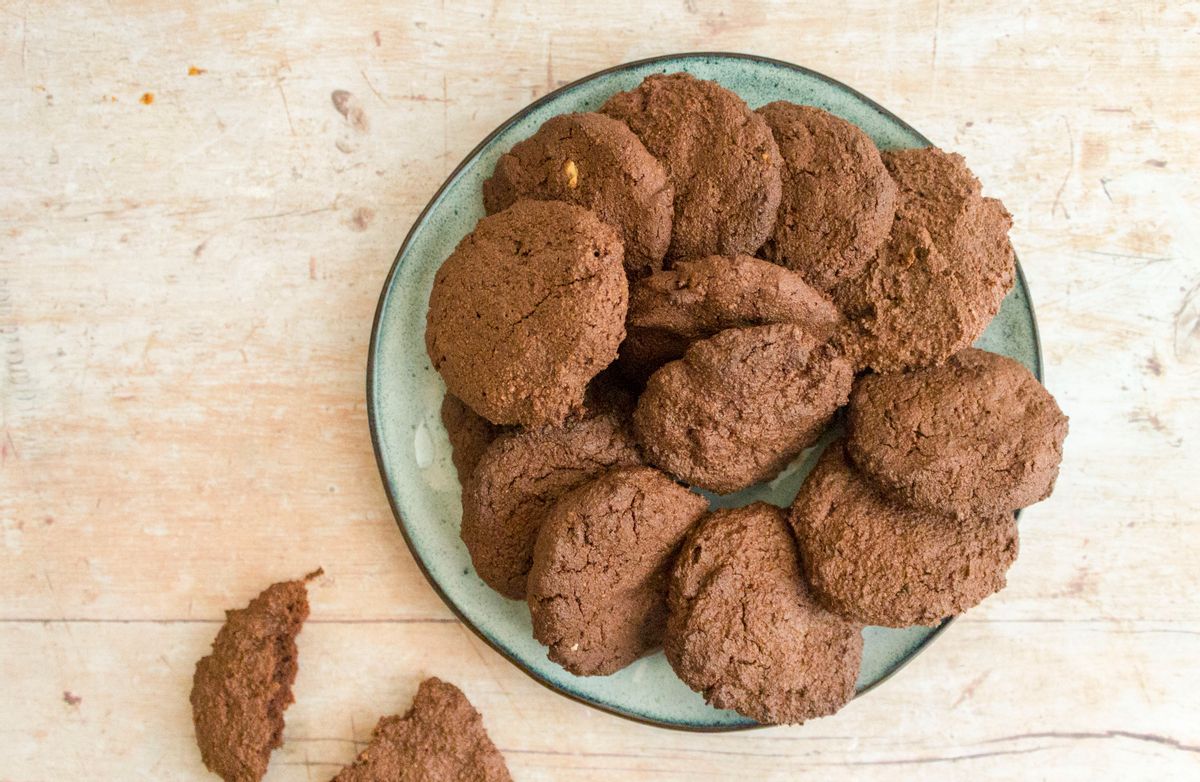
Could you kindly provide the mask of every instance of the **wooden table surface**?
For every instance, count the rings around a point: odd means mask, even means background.
[[[234,2],[13,0],[0,8],[0,537],[0,781],[207,779],[193,741],[188,694],[194,662],[207,651],[225,608],[241,606],[266,584],[325,567],[301,641],[301,672],[268,780],[326,780],[364,744],[378,715],[405,709],[420,679],[433,673],[458,683],[478,707],[517,780],[818,779],[1179,779],[1200,777],[1200,391],[1200,7],[1198,3],[845,2],[829,15],[783,3],[617,0],[595,3]],[[871,95],[945,147],[959,151],[1015,216],[1014,237],[1040,318],[1048,384],[1072,419],[1057,493],[1023,517],[1022,554],[1006,590],[966,616],[892,681],[827,720],[736,735],[692,735],[642,726],[575,704],[530,680],[459,624],[422,577],[396,529],[373,462],[364,403],[366,349],[376,300],[391,259],[414,218],[451,169],[489,130],[534,98],[597,69],[658,53],[723,48],[797,61]],[[350,93],[345,117],[330,98],[336,89]]]

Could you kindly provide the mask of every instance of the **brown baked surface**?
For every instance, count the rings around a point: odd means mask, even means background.
[[[371,742],[352,764],[347,766],[333,778],[331,782],[512,782],[503,757],[486,732],[481,716],[457,687],[433,676],[422,682],[410,708],[403,716],[393,715],[382,718],[375,728]]]
[[[711,81],[700,80],[686,73],[650,75],[635,89],[612,96],[600,111],[626,123],[651,153],[662,162],[675,189],[674,218],[667,262],[710,255],[753,254],[771,234],[781,196],[780,153],[768,126],[736,94]]]
[[[711,336],[723,330],[776,323],[795,323],[820,340],[827,340],[842,322],[841,314],[828,297],[811,287],[799,274],[767,261],[744,255],[732,256],[714,256],[678,262],[669,270],[656,273],[631,285],[626,341],[621,345],[619,363],[626,374],[643,380],[662,364],[682,356],[691,342]]]
[[[662,644],[678,675],[711,702],[766,722],[797,722],[834,712],[852,697],[862,650],[861,625],[935,625],[1002,588],[1019,546],[1013,510],[1049,496],[1057,476],[1068,422],[1051,396],[1015,361],[971,349],[1016,281],[1008,211],[983,191],[961,156],[934,148],[881,152],[860,128],[822,109],[778,100],[755,111],[718,83],[675,72],[652,75],[593,112],[555,116],[499,158],[483,189],[485,216],[436,273],[427,323],[426,350],[448,387],[442,410],[463,492],[462,538],[482,581],[507,598],[527,600],[535,636],[551,659],[575,675],[611,675]],[[847,403],[847,436],[826,450],[787,512],[762,503],[709,514],[701,490],[726,495],[772,480],[817,440]]]
[[[1005,586],[1005,575],[1018,553],[1018,531],[1013,513],[969,515],[958,519],[902,505],[884,496],[846,460],[841,440],[830,445],[806,480],[792,506],[790,518],[809,583],[822,604],[831,611],[864,624],[888,626],[934,625],[975,605]]]
[[[856,126],[822,109],[778,100],[756,110],[770,126],[782,157],[782,199],[773,233],[761,250],[763,256],[800,273],[811,285],[822,291],[833,291],[842,280],[857,278],[888,236],[895,214],[897,189],[872,140]]]
[[[967,168],[961,156],[932,148],[885,152],[881,157],[899,187],[897,214],[888,239],[861,276],[843,281],[832,294],[851,323],[847,341],[859,364],[883,373],[940,364],[975,341],[993,318],[1014,281],[1015,257],[1007,237],[1012,218],[999,201],[981,196],[980,183]]]
[[[720,493],[731,493],[775,476],[806,447],[815,442],[837,409],[846,403],[854,374],[849,363],[827,344],[823,344],[794,323],[726,330],[711,338],[693,343],[683,358],[667,364],[652,375],[634,413],[634,426],[648,461],[689,484]]]
[[[677,559],[669,591],[670,612],[664,646],[667,658],[680,678],[717,708],[729,708],[764,723],[796,723],[835,712],[853,697],[863,646],[860,626],[825,611],[812,598],[801,576],[794,544],[781,509],[760,502],[738,509],[715,511],[689,533]]]
[[[1068,422],[1053,398],[1024,366],[1010,358],[969,348],[951,357],[944,366],[897,374],[865,376],[856,383],[849,401],[847,455],[866,476],[902,502],[938,512],[962,515],[1010,512],[1049,497],[1058,473]]]
[[[620,669],[660,646],[666,615],[667,581],[673,558],[688,529],[706,512],[709,502],[651,467],[627,467],[611,470],[560,498],[545,518],[537,537],[527,591],[535,639],[549,647],[549,657],[575,675],[608,675]]]
[[[197,744],[206,767],[229,782],[256,782],[265,775],[272,750],[283,745],[284,711],[294,700],[291,689],[298,669],[298,654],[295,640],[309,612],[305,581],[320,574],[319,570],[305,579],[272,584],[242,609],[226,611],[226,620],[212,644],[212,653],[197,661],[190,698]]]
[[[622,121],[597,113],[560,114],[546,121],[532,137],[518,143],[498,160],[493,175],[483,185],[484,206],[488,214],[499,212],[521,199],[566,201],[593,211],[601,220],[615,228],[625,243],[624,264],[632,280],[662,268],[662,260],[669,246],[673,216],[674,190],[662,165]]]
[[[492,423],[534,426],[548,423],[559,424],[581,403],[588,381],[615,359],[624,331],[628,294],[621,241],[616,232],[587,210],[561,201],[519,201],[507,210],[481,220],[437,271],[432,289],[425,336],[427,352],[450,392]]]
[[[451,457],[461,485],[465,486],[470,475],[486,447],[505,429],[491,423],[473,411],[461,400],[447,392],[443,398],[440,414],[451,446]]]
[[[548,511],[563,494],[612,468],[642,463],[630,428],[627,406],[606,401],[595,404],[560,427],[547,427],[507,433],[497,438],[483,454],[464,490],[461,535],[480,577],[491,587],[510,599],[524,599],[537,533]]]

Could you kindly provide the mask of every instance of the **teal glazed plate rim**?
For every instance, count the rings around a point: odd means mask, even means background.
[[[844,84],[794,64],[753,55],[715,52],[666,55],[613,66],[561,87],[525,107],[484,138],[451,173],[415,221],[398,252],[384,284],[375,315],[369,349],[366,391],[370,432],[376,460],[396,523],[423,574],[452,612],[482,640],[539,683],[569,698],[618,716],[651,725],[691,731],[730,731],[761,727],[735,712],[712,708],[674,676],[660,651],[608,677],[576,677],[549,660],[545,649],[533,639],[527,606],[492,592],[477,576],[458,534],[461,512],[460,491],[440,413],[444,386],[425,355],[424,330],[429,292],[436,269],[484,213],[480,189],[499,156],[555,114],[595,110],[613,93],[630,89],[651,73],[683,71],[719,82],[742,96],[753,108],[778,99],[819,106],[860,126],[882,150],[932,145],[925,137],[883,107]],[[1041,380],[1043,375],[1040,341],[1025,279],[1018,262],[1016,284],[976,346],[1020,360]],[[949,618],[934,628],[865,628],[863,661],[856,688],[858,697],[883,682],[923,650],[953,621]],[[741,505],[758,498],[786,508],[823,446],[835,436],[833,430],[770,483],[725,497],[709,497],[714,507]]]

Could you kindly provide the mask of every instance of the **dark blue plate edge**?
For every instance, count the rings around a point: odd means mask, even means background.
[[[443,590],[428,571],[410,539],[385,467],[379,435],[375,396],[377,343],[382,315],[403,257],[414,233],[467,164],[497,136],[538,107],[586,82],[611,73],[665,61],[712,58],[749,60],[806,74],[854,96],[877,113],[890,119],[911,133],[926,145],[933,146],[932,142],[906,122],[867,96],[842,82],[810,69],[783,60],[745,53],[713,51],[666,54],[623,63],[587,75],[558,88],[522,108],[498,126],[469,151],[444,181],[414,221],[400,247],[385,279],[374,315],[367,357],[366,394],[369,433],[376,462],[391,511],[407,547],[425,579],[452,613],[481,640],[537,683],[558,694],[587,706],[627,720],[652,727],[700,733],[720,733],[760,729],[774,726],[755,724],[714,726],[662,721],[631,713],[588,699],[539,677],[505,648],[480,632]],[[952,616],[942,622],[886,674],[855,694],[855,700],[882,685],[903,669],[947,629],[954,620]],[[1018,258],[1015,262],[1017,278],[1026,295],[1033,333],[1036,365],[1033,373],[1041,382],[1044,368],[1040,333],[1029,287]],[[1019,509],[1015,514],[1018,521],[1022,513]]]

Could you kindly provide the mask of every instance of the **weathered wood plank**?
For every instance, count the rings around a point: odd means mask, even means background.
[[[424,672],[458,681],[477,703],[521,779],[792,777],[883,779],[910,769],[935,778],[1041,776],[1178,778],[1197,774],[1200,740],[1191,710],[1197,674],[1200,459],[1200,234],[1193,215],[1200,196],[1199,3],[921,3],[885,6],[854,0],[830,16],[783,2],[541,3],[187,4],[142,2],[8,3],[0,14],[0,402],[0,744],[7,758],[0,779],[177,779],[199,776],[185,697],[193,662],[206,648],[224,608],[241,605],[268,582],[324,566],[329,575],[314,586],[314,623],[305,631],[300,696],[271,779],[322,779],[350,756],[380,712],[403,707]],[[363,397],[366,345],[379,285],[408,226],[446,174],[483,135],[534,97],[601,67],[662,52],[720,48],[790,59],[843,80],[883,103],[939,143],[964,153],[989,192],[1005,199],[1041,323],[1049,385],[1073,419],[1062,478],[1054,499],[1028,512],[1009,589],[971,614],[901,675],[836,718],[793,729],[710,738],[648,729],[585,709],[535,685],[456,624],[418,572],[393,525],[371,456]],[[353,95],[345,117],[329,97],[337,89]]]

